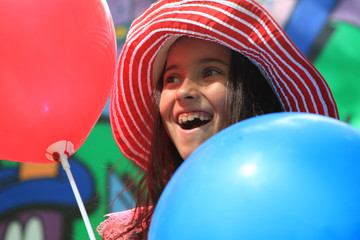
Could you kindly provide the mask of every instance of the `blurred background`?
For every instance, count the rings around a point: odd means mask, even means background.
[[[338,106],[341,120],[350,124],[360,130],[360,0],[258,0],[274,17],[305,56],[309,58],[328,82]],[[66,176],[59,164],[35,164],[0,161],[0,240],[66,240],[87,239],[88,235]],[[137,173],[137,167],[123,157],[114,141],[110,127],[108,106],[106,106],[100,118],[84,144],[70,159],[71,169],[89,215],[94,231],[99,223],[104,220],[103,215],[109,212],[125,210],[134,207],[133,187],[127,190],[117,197],[128,181],[135,181],[135,185],[140,176]],[[119,55],[131,22],[155,1],[147,0],[107,0],[115,24],[118,50]],[[2,113],[2,117],[6,117],[6,113]]]

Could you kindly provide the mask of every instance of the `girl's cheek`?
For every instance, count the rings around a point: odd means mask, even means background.
[[[164,90],[161,94],[160,97],[159,106],[159,110],[162,117],[164,117],[164,116],[166,113],[168,111],[171,100],[171,95],[167,92],[169,91]]]

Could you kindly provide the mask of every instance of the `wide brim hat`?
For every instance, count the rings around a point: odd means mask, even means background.
[[[302,54],[272,17],[256,1],[246,0],[160,0],[152,5],[139,17],[132,23],[119,59],[117,71],[117,78],[112,90],[110,104],[110,120],[115,140],[124,156],[145,170],[149,158],[152,134],[154,102],[152,96],[154,88],[154,84],[158,79],[165,64],[168,49],[179,36],[187,36],[216,42],[244,55],[259,68],[277,96],[284,111],[293,112],[308,112],[338,118],[338,111],[331,92],[325,80],[306,57]]]

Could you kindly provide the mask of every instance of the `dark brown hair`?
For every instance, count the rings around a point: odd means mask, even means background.
[[[170,178],[183,161],[176,148],[166,132],[162,122],[158,108],[162,89],[162,82],[163,75],[158,82],[154,92],[154,99],[155,104],[153,133],[151,148],[150,160],[147,167],[147,170],[140,182],[138,193],[137,206],[138,216],[134,221],[128,232],[134,229],[142,229],[142,231],[132,235],[131,239],[147,239],[148,230],[153,212],[162,192]],[[227,84],[226,109],[227,117],[225,125],[229,126],[242,120],[255,116],[267,113],[283,111],[280,104],[271,87],[258,68],[248,59],[238,52],[232,51],[230,74],[230,78]],[[153,208],[147,208],[152,205]]]

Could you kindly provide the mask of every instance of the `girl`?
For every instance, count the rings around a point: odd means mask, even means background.
[[[281,111],[309,112],[338,118],[338,112],[332,95],[325,81],[315,68],[298,50],[268,13],[252,0],[160,0],[151,6],[138,18],[132,24],[119,60],[117,79],[111,96],[110,117],[115,139],[123,154],[139,166],[145,173],[138,190],[138,200],[136,209],[120,213],[113,213],[97,228],[104,239],[146,239],[151,217],[157,202],[166,184],[180,164],[202,143],[224,128],[241,120],[262,114]]]

